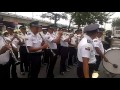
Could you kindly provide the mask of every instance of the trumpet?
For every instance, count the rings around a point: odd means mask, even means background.
[[[12,48],[9,49],[15,62],[15,66],[16,65],[20,64],[20,62],[16,57],[14,53]],[[6,44],[8,44],[12,47],[9,42],[8,43],[4,36],[2,36],[2,37]]]
[[[56,55],[50,47],[49,48],[50,50],[54,57]],[[40,33],[39,31],[39,34],[43,40],[45,42],[46,42]]]

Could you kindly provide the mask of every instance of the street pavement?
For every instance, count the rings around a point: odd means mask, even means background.
[[[60,75],[59,71],[60,73],[60,59],[59,56],[55,66],[54,71],[55,78],[77,78],[76,67],[76,65],[70,67],[72,67],[73,68],[69,69],[70,71],[69,72],[65,72],[65,74],[64,75]],[[46,68],[47,66],[46,65],[42,65],[41,68],[39,75],[38,79],[39,78],[46,78]],[[20,67],[18,64],[17,69],[17,73],[19,78],[27,78],[28,77],[28,73],[25,73],[25,75],[21,75],[20,72]]]
[[[65,74],[64,75],[60,75],[59,71],[60,73],[60,60],[59,56],[55,66],[54,71],[55,78],[79,78],[77,76],[76,69],[77,65],[73,66],[70,66],[73,68],[69,69],[70,71],[69,72],[65,72]],[[97,78],[120,78],[120,75],[118,75],[112,74],[106,71],[101,62],[99,69],[99,77]],[[46,65],[42,65],[41,68],[39,75],[38,79],[39,78],[46,78],[46,68],[47,66]],[[20,72],[20,67],[18,64],[17,69],[17,73],[19,78],[28,78],[28,73],[25,73],[25,75],[21,75]]]

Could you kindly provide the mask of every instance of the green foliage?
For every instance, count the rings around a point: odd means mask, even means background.
[[[56,25],[57,21],[61,20],[59,19],[63,19],[67,20],[68,19],[66,13],[61,13],[57,14],[59,13],[48,12],[46,13],[41,15],[42,18],[49,18],[50,20],[54,20],[54,24]]]
[[[98,23],[102,25],[103,25],[103,23],[107,22],[109,20],[110,16],[111,16],[115,13],[111,12],[110,13],[108,12],[65,12],[70,15],[71,15],[71,19],[72,18],[74,23],[79,26],[78,27],[78,29],[81,25],[82,26],[93,23]]]
[[[120,18],[118,17],[116,18],[114,18],[112,22],[112,27],[120,27]]]

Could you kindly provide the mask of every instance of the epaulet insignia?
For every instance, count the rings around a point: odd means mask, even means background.
[[[90,51],[90,47],[87,47],[84,49]]]

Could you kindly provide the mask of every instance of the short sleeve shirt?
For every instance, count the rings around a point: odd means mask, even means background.
[[[56,37],[54,34],[50,34],[48,31],[45,36],[45,39],[48,45],[51,49],[57,49],[57,44],[52,41],[57,38]]]
[[[79,42],[78,46],[78,50],[77,55],[79,61],[82,62],[83,62],[83,58],[82,60],[83,57],[89,58],[89,62],[87,63],[95,63],[96,62],[95,53],[95,49],[94,48],[92,39],[88,36],[87,35]]]
[[[31,34],[27,36],[26,41],[26,46],[28,46],[36,48],[40,47],[42,42],[42,39],[39,34],[34,35],[32,32]],[[41,52],[43,50],[37,50],[39,51],[35,51],[37,52]],[[35,53],[35,52],[34,51],[34,53]]]
[[[9,53],[10,55],[9,50],[6,51],[6,52],[0,55],[0,64],[4,65],[5,64],[9,61],[9,56],[10,58]],[[1,49],[5,44],[5,43],[2,37],[0,35],[0,51]]]

